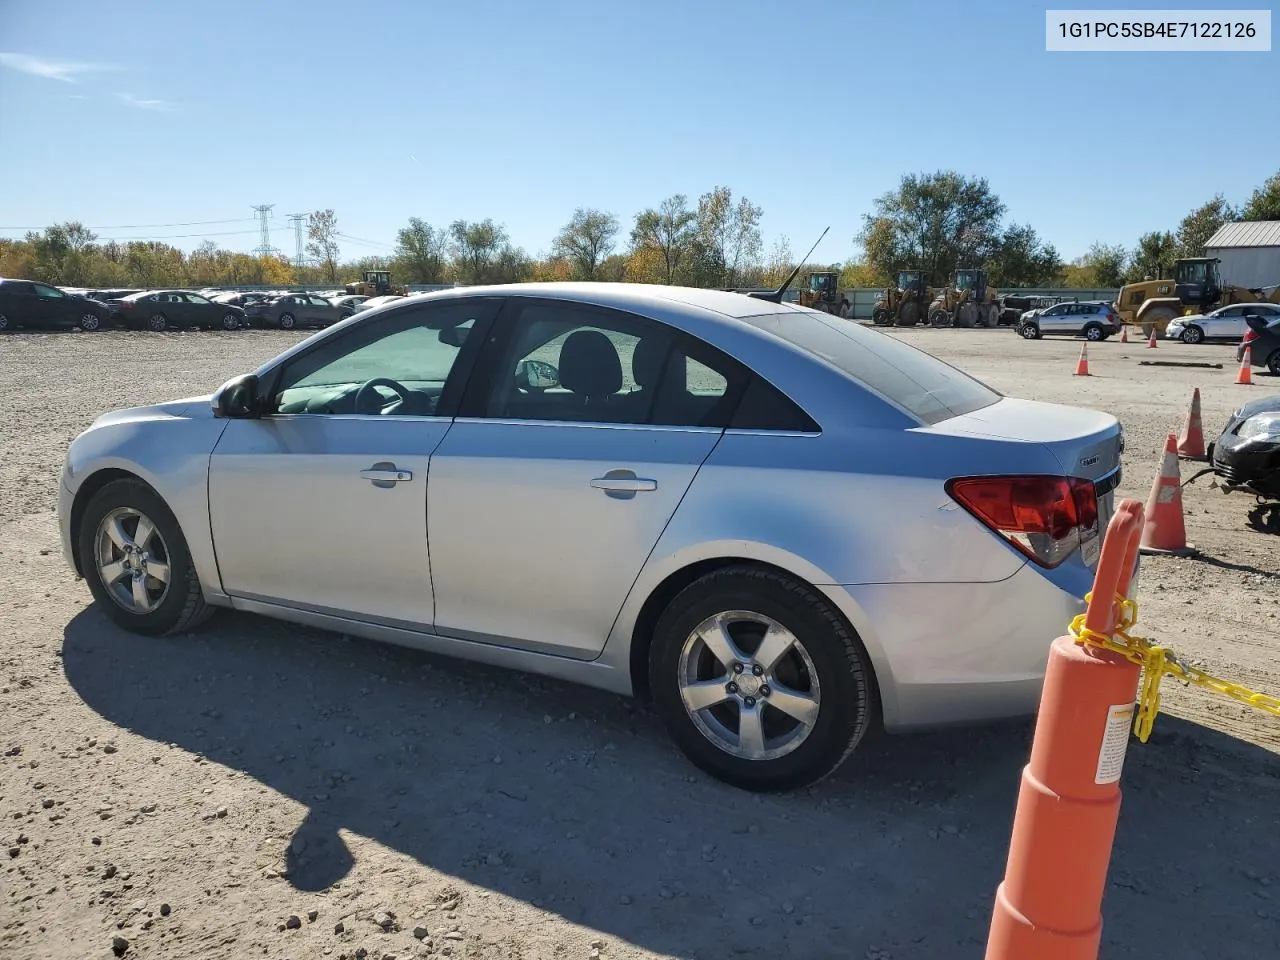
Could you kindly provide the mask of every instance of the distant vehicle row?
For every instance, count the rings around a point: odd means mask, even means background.
[[[228,292],[208,294],[184,290],[137,290],[125,289],[73,292],[35,281],[0,279],[0,331],[28,328],[78,329],[91,332],[114,326],[155,331],[185,328],[236,330],[256,326],[290,329],[301,327],[326,327],[350,316],[370,300],[385,301],[396,297],[375,297],[341,293],[331,296],[299,292],[249,293]]]

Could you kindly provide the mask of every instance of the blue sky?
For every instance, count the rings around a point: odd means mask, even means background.
[[[413,215],[434,223],[494,217],[532,254],[544,250],[577,205],[608,209],[628,224],[635,212],[679,191],[695,197],[720,183],[762,205],[765,245],[784,233],[799,256],[828,223],[833,229],[813,259],[834,262],[851,256],[863,213],[905,173],[947,168],[987,177],[1015,220],[1030,223],[1069,260],[1095,240],[1130,245],[1142,231],[1171,227],[1193,206],[1220,191],[1237,203],[1280,166],[1280,53],[1045,53],[1045,5],[969,0],[862,2],[834,0],[650,0],[631,4],[566,0],[471,0],[467,3],[295,0],[205,3],[2,0],[0,18],[0,226],[9,230],[78,218],[108,237],[164,237],[189,248],[205,237],[247,251],[258,243],[250,204],[274,203],[273,242],[292,253],[285,214],[333,207],[348,242],[343,255],[388,252],[397,228]],[[116,227],[218,220],[226,223],[134,229]]]

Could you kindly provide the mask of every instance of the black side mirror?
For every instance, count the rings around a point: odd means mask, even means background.
[[[259,379],[255,374],[247,374],[232,379],[223,384],[213,395],[211,405],[215,417],[233,419],[255,418],[261,416],[261,403],[258,395]]]

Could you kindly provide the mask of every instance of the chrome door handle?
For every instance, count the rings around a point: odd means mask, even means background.
[[[413,476],[411,471],[398,469],[393,466],[375,465],[375,467],[361,470],[359,474],[361,478],[377,483],[388,483],[392,484],[398,482],[411,481]]]
[[[609,492],[616,492],[631,493],[652,491],[657,489],[657,480],[636,477],[635,475],[625,476],[608,476],[593,478],[589,484],[594,488]]]

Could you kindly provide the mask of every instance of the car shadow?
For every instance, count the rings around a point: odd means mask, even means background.
[[[756,797],[698,774],[675,750],[648,707],[622,697],[239,614],[224,614],[197,634],[155,641],[123,632],[91,606],[64,627],[63,663],[69,682],[91,708],[121,727],[235,769],[309,808],[286,854],[287,879],[299,890],[323,890],[347,876],[355,861],[339,830],[364,835],[440,871],[670,957],[842,957],[947,958],[982,955],[994,890],[1003,872],[1015,796],[1031,733],[1029,722],[897,737],[875,736],[823,785],[789,795]],[[1164,715],[1150,744],[1130,748],[1120,829],[1105,906],[1104,956],[1223,957],[1221,931],[1231,931],[1232,946],[1274,947],[1273,905],[1260,885],[1280,858],[1280,756]]]

